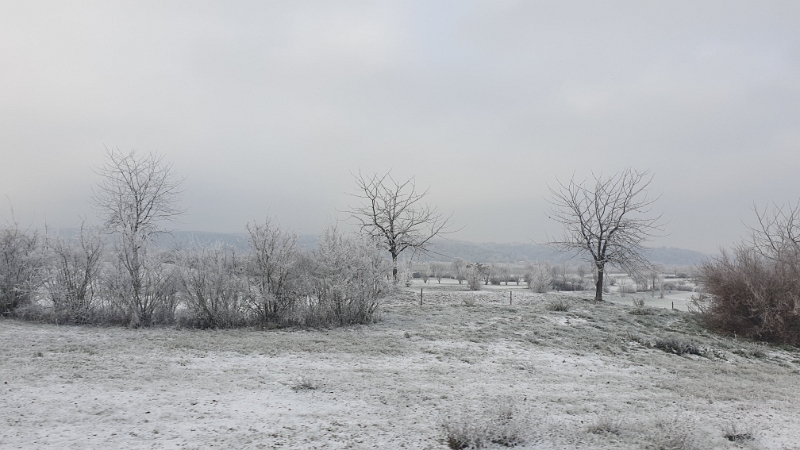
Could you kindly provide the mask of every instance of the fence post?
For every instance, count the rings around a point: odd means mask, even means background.
[[[513,291],[509,291],[509,305],[511,306],[513,302]]]
[[[423,288],[420,288],[420,306],[424,305],[423,304]]]

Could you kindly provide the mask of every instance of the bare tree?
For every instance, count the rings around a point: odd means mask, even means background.
[[[750,227],[750,231],[753,248],[762,256],[773,261],[782,260],[786,261],[799,259],[800,255],[800,199],[795,205],[779,206],[774,204],[771,210],[760,211],[758,207],[753,207],[758,223],[758,227]]]
[[[659,223],[661,216],[648,217],[651,205],[657,200],[648,196],[648,189],[652,179],[648,172],[639,172],[630,168],[610,177],[594,176],[592,184],[575,181],[574,177],[566,184],[560,183],[557,189],[550,188],[553,208],[549,217],[562,224],[564,229],[563,237],[558,240],[551,240],[550,244],[564,251],[575,251],[588,254],[594,264],[597,275],[595,301],[602,301],[604,274],[607,263],[626,268],[631,274],[651,266],[644,255],[645,248],[643,244],[661,230]]]
[[[430,264],[431,272],[431,276],[437,280],[438,284],[441,284],[441,280],[445,275],[447,271],[447,267],[446,264],[439,262],[435,262]]]
[[[506,286],[507,286],[511,277],[511,268],[506,264],[498,264],[497,267],[497,274],[500,280],[500,281],[504,281]]]
[[[166,231],[161,224],[166,221],[173,221],[185,211],[178,206],[181,181],[176,178],[171,164],[165,162],[162,156],[151,153],[143,155],[133,151],[126,154],[116,150],[107,150],[107,162],[97,171],[102,178],[93,196],[93,202],[104,215],[106,228],[115,236],[114,244],[123,278],[116,277],[113,284],[125,290],[117,295],[126,305],[131,321],[134,325],[149,325],[153,318],[152,313],[157,307],[164,287],[152,284],[158,280],[166,280],[160,274],[147,272],[159,271],[158,260],[151,259],[156,265],[146,265],[148,247],[156,235]]]
[[[360,173],[356,176],[357,192],[353,195],[362,201],[360,205],[353,207],[348,211],[360,226],[362,233],[372,238],[390,253],[393,265],[392,276],[397,283],[397,258],[403,252],[410,249],[414,252],[427,252],[433,238],[446,232],[450,224],[451,216],[443,216],[437,209],[421,202],[430,191],[417,192],[414,178],[398,183],[389,172],[383,175],[364,176]]]
[[[419,274],[424,283],[427,284],[429,279],[431,278],[431,265],[427,263],[423,263],[419,268]]]

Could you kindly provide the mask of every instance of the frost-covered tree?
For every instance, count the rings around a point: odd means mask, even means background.
[[[451,262],[451,266],[455,277],[459,284],[462,284],[462,281],[466,278],[467,272],[467,262],[460,258],[456,258]]]
[[[162,224],[175,220],[186,211],[179,204],[181,180],[176,177],[171,164],[164,161],[163,157],[154,153],[142,154],[132,151],[125,153],[115,150],[107,150],[107,161],[98,171],[101,178],[94,192],[93,201],[105,220],[105,227],[114,237],[114,249],[119,263],[114,266],[120,270],[110,285],[114,290],[115,297],[122,301],[132,325],[149,325],[153,319],[152,314],[164,300],[165,286],[158,283],[168,282],[161,272],[161,262],[156,255],[149,254],[155,236],[166,231]]]
[[[447,268],[446,264],[439,262],[435,262],[430,264],[431,276],[437,280],[438,284],[441,284],[441,279],[445,276],[447,272]]]
[[[552,280],[550,268],[545,264],[534,264],[526,267],[525,281],[527,282],[528,288],[538,293],[547,293],[552,287]]]

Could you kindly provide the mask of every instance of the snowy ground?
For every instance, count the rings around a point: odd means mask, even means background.
[[[444,425],[475,435],[491,435],[493,427],[506,427],[525,442],[516,448],[722,448],[800,449],[800,354],[797,350],[757,345],[706,333],[688,313],[663,309],[636,310],[628,305],[597,304],[572,296],[515,290],[511,307],[507,288],[468,293],[455,288],[425,289],[421,307],[418,286],[388,300],[378,324],[337,330],[221,331],[64,327],[0,320],[0,448],[372,448],[447,449]],[[650,346],[666,336],[694,344],[703,354],[679,356]],[[550,311],[554,302],[567,302],[570,311]]]

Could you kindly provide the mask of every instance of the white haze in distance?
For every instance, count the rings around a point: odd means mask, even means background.
[[[161,152],[185,180],[184,204],[189,210],[178,229],[240,233],[247,222],[269,215],[301,233],[315,233],[344,215],[354,183],[350,172],[393,172],[399,179],[415,175],[420,186],[431,186],[430,201],[454,216],[459,240],[508,242],[543,241],[560,230],[547,219],[547,184],[595,173],[611,174],[630,166],[654,172],[653,193],[662,196],[654,208],[665,216],[667,235],[653,243],[713,253],[738,241],[752,217],[751,205],[797,201],[800,188],[800,2],[737,1],[592,2],[465,1],[331,2],[154,2],[5,1],[0,4],[0,186],[2,220],[8,220],[11,204],[20,223],[75,228],[81,216],[96,220],[88,202],[106,147]]]

